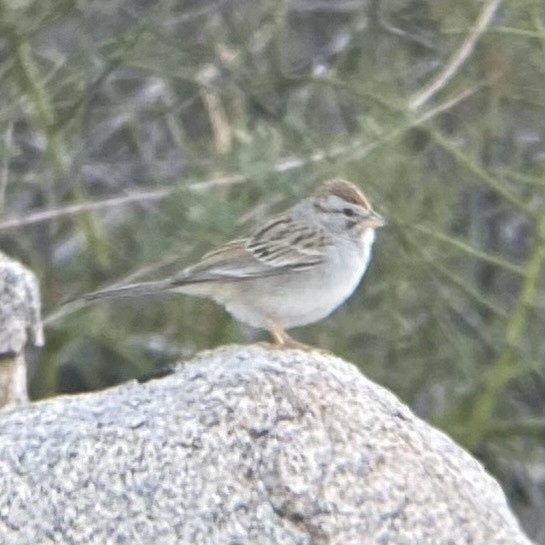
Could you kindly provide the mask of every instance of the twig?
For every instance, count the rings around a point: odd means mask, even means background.
[[[5,199],[5,195],[9,177],[9,168],[13,131],[13,122],[9,121],[6,130],[4,134],[3,151],[1,155],[0,172],[0,216],[4,209]]]
[[[541,273],[545,257],[545,214],[540,214],[535,223],[536,233],[536,244],[525,265],[526,272],[516,304],[506,323],[503,345],[495,361],[484,378],[484,383],[480,394],[473,405],[464,440],[465,445],[471,449],[476,448],[488,432],[496,410],[501,392],[514,378],[527,371],[521,364],[516,361],[516,348],[529,317],[529,311],[535,299],[541,277]]]
[[[233,137],[231,128],[228,117],[218,91],[212,87],[220,75],[220,72],[214,64],[205,64],[198,72],[196,78],[200,85],[199,91],[202,102],[207,112],[208,117],[214,141],[216,153],[221,156],[226,154],[231,150]]]
[[[369,144],[363,144],[359,138],[347,146],[339,146],[329,150],[316,152],[307,157],[289,157],[278,162],[273,170],[278,174],[300,169],[312,164],[341,157],[345,157],[346,162],[358,160],[366,156],[380,146],[394,139],[409,130],[428,121],[453,107],[474,94],[489,82],[484,82],[476,86],[467,89],[411,121],[386,133],[383,137]],[[0,231],[24,227],[88,211],[121,206],[137,202],[159,200],[180,189],[180,185],[156,190],[133,192],[111,198],[84,202],[53,209],[49,209],[27,214],[23,217],[13,217],[0,222]],[[216,187],[229,186],[246,182],[249,178],[242,174],[234,174],[188,184],[187,188],[191,190],[202,191]]]
[[[473,51],[478,40],[490,23],[502,0],[489,0],[484,6],[471,31],[459,48],[453,55],[450,60],[444,68],[436,77],[436,78],[426,85],[409,100],[409,109],[416,110],[422,106],[446,85]]]
[[[406,234],[404,239],[413,245],[413,249],[429,267],[430,272],[436,273],[444,278],[459,289],[467,298],[491,312],[500,319],[505,319],[507,316],[507,312],[486,297],[464,279],[456,275],[447,267],[438,262],[429,252],[425,250],[414,240],[413,240]]]
[[[505,260],[498,256],[492,255],[477,249],[472,246],[467,242],[454,238],[432,228],[421,225],[414,225],[412,229],[437,240],[448,244],[475,258],[491,264],[509,271],[515,274],[522,276],[526,275],[526,270],[522,267]]]
[[[514,194],[500,183],[498,179],[491,175],[475,161],[466,155],[446,137],[440,131],[431,129],[429,132],[436,142],[454,158],[458,161],[473,174],[488,185],[488,186],[505,200],[528,216],[532,216],[534,212],[526,203],[521,200]]]
[[[52,100],[44,84],[44,80],[34,58],[34,53],[27,37],[19,34],[17,30],[12,28],[7,33],[8,41],[13,51],[14,65],[21,91],[26,97],[34,112],[33,120],[38,129],[45,139],[46,143],[46,152],[57,174],[63,174],[67,172],[68,167],[63,145],[60,135],[54,130],[55,118],[55,109],[52,104]]]
[[[400,136],[412,128],[419,126],[434,118],[440,114],[450,109],[467,98],[473,95],[488,84],[490,82],[486,81],[480,83],[461,92],[452,98],[431,109],[407,123],[388,132],[383,136],[377,140],[360,148],[351,156],[346,160],[358,160],[366,156],[376,149],[380,146]]]
[[[52,209],[44,210],[28,214],[24,217],[16,217],[0,222],[0,230],[6,230],[23,227],[63,217],[90,211],[126,205],[132,203],[138,202],[159,200],[180,189],[177,185],[176,187],[145,191],[131,192],[121,196],[89,202],[89,201]],[[215,178],[207,181],[190,184],[187,187],[192,190],[201,190],[208,189],[213,187],[233,185],[243,182],[246,178],[241,175],[234,175]]]
[[[514,418],[490,423],[490,425],[486,431],[486,439],[499,438],[512,438],[521,437],[526,438],[530,437],[543,438],[545,431],[545,422],[542,418],[529,416],[527,417]],[[460,431],[465,433],[465,429]]]

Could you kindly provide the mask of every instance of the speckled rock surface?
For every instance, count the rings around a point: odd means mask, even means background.
[[[462,545],[529,545],[509,510],[499,485],[484,471],[480,464],[441,433],[419,420],[389,392],[365,379],[356,368],[339,359],[316,352],[230,346],[201,354],[169,377],[143,384],[131,383],[101,393],[58,398],[0,412],[0,543],[7,545],[38,544],[93,544],[328,545]]]
[[[41,318],[41,304],[38,281],[34,273],[18,262],[10,258],[0,251],[0,406],[24,403],[28,401],[25,360],[23,351],[26,345],[42,346],[44,342]]]
[[[41,304],[38,283],[35,274],[18,262],[9,258],[0,251],[0,354],[21,353],[27,343],[37,346],[42,346],[44,342],[40,311]]]

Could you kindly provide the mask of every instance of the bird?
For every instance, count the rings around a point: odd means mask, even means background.
[[[322,183],[314,193],[298,202],[285,212],[259,224],[245,237],[235,239],[204,255],[198,262],[163,280],[131,284],[87,293],[83,297],[87,302],[105,298],[139,296],[168,292],[174,292],[211,299],[223,306],[238,321],[256,328],[268,330],[276,346],[296,347],[303,345],[288,335],[287,330],[321,320],[338,308],[357,288],[370,262],[377,229],[385,225],[385,219],[373,210],[368,200],[356,184],[343,179],[336,178]]]

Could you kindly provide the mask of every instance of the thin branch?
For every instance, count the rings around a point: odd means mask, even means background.
[[[503,345],[495,361],[485,376],[481,393],[474,403],[471,411],[464,440],[466,446],[471,449],[476,448],[487,434],[494,417],[500,395],[504,389],[513,379],[528,371],[518,360],[516,348],[529,318],[529,311],[535,298],[541,278],[541,274],[545,257],[545,214],[542,213],[536,220],[536,235],[535,246],[525,265],[526,272],[516,304],[507,320]]]
[[[276,164],[273,171],[279,174],[301,169],[308,165],[318,163],[337,158],[344,157],[346,162],[359,160],[384,144],[400,136],[409,130],[430,120],[455,106],[478,91],[489,82],[484,82],[476,86],[466,89],[457,95],[409,122],[388,132],[382,137],[369,144],[363,144],[359,138],[347,146],[339,146],[328,150],[316,152],[307,157],[289,157]],[[0,231],[19,228],[93,210],[99,210],[138,202],[159,200],[182,188],[179,186],[148,191],[131,192],[121,196],[93,201],[88,201],[71,205],[29,213],[23,217],[19,216],[0,221]],[[248,181],[247,176],[239,173],[188,184],[187,188],[191,190],[202,191],[217,187],[236,185]]]
[[[502,185],[500,181],[488,173],[484,168],[458,148],[453,142],[437,130],[431,129],[429,132],[437,143],[443,147],[452,157],[458,161],[472,173],[479,178],[506,201],[520,210],[526,215],[531,216],[534,214],[533,210],[524,202],[519,199],[517,195],[513,194],[512,192]]]
[[[6,190],[9,178],[9,165],[12,146],[13,126],[13,122],[9,121],[3,137],[3,151],[1,155],[0,166],[0,216],[4,209]]]
[[[478,304],[492,313],[500,319],[506,319],[508,315],[506,311],[482,294],[465,279],[455,274],[447,267],[442,264],[414,238],[413,233],[409,231],[405,231],[402,235],[405,241],[412,246],[414,253],[420,257],[420,259],[428,265],[428,272],[434,276],[441,276],[455,286],[471,301]]]
[[[409,108],[412,110],[417,110],[433,97],[434,95],[442,89],[455,74],[473,51],[477,42],[489,25],[497,10],[502,0],[489,0],[484,6],[471,31],[459,48],[453,55],[450,60],[444,68],[436,77],[436,78],[426,85],[409,100]]]
[[[484,87],[490,83],[487,80],[474,86],[464,90],[458,94],[410,121],[406,124],[396,128],[388,132],[383,136],[371,143],[361,147],[357,151],[346,160],[358,160],[363,158],[382,145],[395,139],[411,129],[424,124],[444,112],[451,109],[459,103],[473,95]]]
[[[171,194],[177,190],[180,190],[180,185],[175,187],[147,191],[131,192],[124,195],[102,200],[84,202],[57,208],[44,210],[28,214],[23,217],[16,217],[0,222],[0,230],[8,230],[23,227],[85,212],[126,205],[137,202],[159,200]],[[243,182],[246,178],[241,175],[228,176],[220,177],[188,185],[187,188],[191,190],[202,190],[209,189],[213,187],[234,185]]]
[[[507,317],[507,313],[503,309],[481,294],[479,290],[473,287],[464,279],[456,275],[447,267],[441,264],[432,256],[427,252],[421,252],[421,256],[431,269],[455,286],[470,300],[480,305],[487,310],[492,312],[501,319],[505,319]]]
[[[545,434],[545,422],[543,418],[530,416],[528,417],[523,417],[510,419],[492,423],[487,430],[487,439],[494,438],[499,438],[528,437],[534,436],[537,438],[543,438]]]
[[[421,225],[414,225],[412,229],[437,240],[448,244],[477,259],[504,269],[521,276],[526,275],[526,270],[522,267],[505,260],[498,256],[488,254],[472,246],[465,241],[460,240],[440,232],[435,229]]]
[[[55,109],[52,103],[52,99],[45,85],[45,81],[34,59],[34,52],[28,40],[28,36],[22,36],[15,28],[10,28],[7,34],[8,41],[13,51],[14,65],[20,89],[32,106],[34,114],[33,120],[38,129],[45,139],[46,143],[46,152],[57,174],[65,174],[68,168],[64,147],[59,134],[54,130],[55,118]]]

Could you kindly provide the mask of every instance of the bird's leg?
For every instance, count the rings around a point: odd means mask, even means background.
[[[275,344],[279,346],[283,346],[286,342],[286,338],[290,338],[287,334],[283,329],[283,328],[273,321],[271,320],[267,320],[267,328],[272,337]]]
[[[307,350],[314,349],[314,347],[300,342],[294,339],[286,333],[284,329],[275,322],[269,319],[267,322],[267,327],[269,332],[273,338],[274,342],[274,345],[280,348],[294,348]]]

